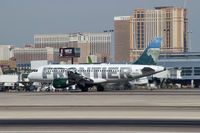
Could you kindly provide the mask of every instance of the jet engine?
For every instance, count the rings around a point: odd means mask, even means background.
[[[53,86],[56,88],[63,88],[68,87],[75,84],[72,80],[65,78],[57,78],[59,79],[54,79],[53,82]]]

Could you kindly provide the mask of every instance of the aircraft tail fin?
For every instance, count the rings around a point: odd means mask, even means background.
[[[150,43],[148,47],[146,48],[142,54],[133,64],[149,65],[155,65],[157,63],[160,51],[161,43],[162,38],[160,37],[155,37]]]

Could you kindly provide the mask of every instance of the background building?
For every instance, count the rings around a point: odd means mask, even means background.
[[[0,45],[0,60],[8,60],[13,57],[13,52],[14,46],[10,45]]]
[[[0,60],[0,66],[1,68],[5,68],[16,69],[17,68],[16,63],[16,61],[8,60]]]
[[[13,60],[13,55],[14,57],[13,52],[14,46],[10,45],[0,45],[0,74],[7,72],[9,73],[10,72],[16,69],[16,61]]]
[[[141,9],[136,9],[130,17],[129,24],[129,38],[130,36],[129,43],[129,54],[129,61],[132,62],[136,60],[141,54],[150,42],[154,37],[162,37],[163,40],[161,46],[161,52],[163,53],[172,52],[187,52],[188,50],[188,24],[187,11],[185,8],[173,7],[154,7],[156,8],[151,10]],[[116,45],[120,44],[119,43],[118,39],[115,39],[115,40]],[[115,52],[120,51],[120,48],[116,47],[116,48]],[[114,55],[122,54],[119,52]],[[116,56],[115,59],[118,60],[117,58],[121,58]],[[127,47],[125,43],[124,45],[126,47]]]
[[[121,16],[117,17],[114,17],[114,26],[115,28],[114,33],[115,39],[114,37],[115,41],[115,62],[129,62],[130,52],[130,16]]]
[[[130,57],[130,61],[134,61],[138,58],[149,43],[154,37],[162,37],[163,39],[161,46],[162,49],[161,52],[186,52],[188,51],[187,34],[188,30],[187,26],[188,24],[188,20],[185,8],[173,7],[155,7],[155,9],[151,10],[140,9],[136,9],[133,14],[130,18],[130,46],[131,52]]]
[[[14,56],[16,60],[17,64],[23,64],[30,63],[31,60],[46,60],[47,58],[47,48],[15,48],[14,51]]]
[[[111,36],[111,34],[109,33],[74,33],[70,34],[45,34],[35,35],[34,38],[34,42],[35,48],[44,48],[49,47],[56,48],[69,47],[80,48],[81,50],[81,54],[80,59],[77,59],[77,63],[87,63],[87,56],[92,55],[102,56],[107,58],[109,61],[110,55]]]
[[[111,33],[74,33],[72,34],[42,34],[34,35],[34,46],[30,45],[26,45],[26,47],[22,48],[18,48],[14,49],[14,56],[19,67],[19,64],[29,64],[33,60],[47,60],[53,62],[51,63],[56,63],[65,62],[69,64],[71,63],[71,58],[60,58],[59,55],[59,48],[80,48],[80,57],[75,57],[73,62],[76,64],[79,63],[87,63],[88,57],[90,55],[94,55],[101,59],[100,61],[109,61],[110,57]]]
[[[14,56],[16,60],[16,64],[17,62],[18,66],[21,65],[23,66],[28,64],[29,65],[31,61],[36,60],[46,60],[50,61],[54,63],[60,63],[58,62],[63,61],[71,63],[71,59],[67,58],[59,58],[59,49],[57,48],[53,48],[47,47],[45,48],[18,48],[14,49]],[[77,62],[77,61],[76,57],[74,60]]]

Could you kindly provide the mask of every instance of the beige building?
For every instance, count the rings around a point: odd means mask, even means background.
[[[77,63],[87,63],[87,57],[90,55],[98,55],[103,56],[109,59],[110,57],[110,52],[111,38],[111,34],[109,33],[75,33],[71,34],[42,34],[34,35],[34,42],[35,48],[42,48],[51,47],[55,48],[72,47],[79,48],[81,49],[81,53],[80,58],[74,60],[77,60]]]
[[[0,60],[0,67],[5,68],[15,69],[18,67],[16,65],[16,61],[8,60]]]
[[[88,42],[90,46],[90,55],[95,55],[101,58],[106,57],[108,62],[110,59],[110,55],[111,39],[111,33],[87,33],[85,34],[88,38]]]
[[[22,64],[29,63],[33,60],[45,60],[52,61],[54,63],[60,63],[62,61],[67,62],[69,65],[71,62],[71,58],[60,58],[59,55],[59,48],[55,48],[47,47],[45,48],[18,48],[14,49],[14,54],[17,64]],[[87,56],[89,53],[89,45],[77,45],[82,49],[81,53],[81,57],[79,58],[74,58],[74,63],[83,63],[87,62],[86,54]]]
[[[185,8],[173,7],[154,7],[156,8],[151,10],[141,9],[136,9],[130,17],[130,21],[129,22],[130,26],[129,33],[130,40],[129,47],[130,52],[129,57],[129,61],[132,62],[136,60],[141,54],[150,42],[154,37],[162,37],[161,52],[165,53],[168,52],[187,52],[188,50],[188,24],[187,11]],[[115,55],[117,54],[116,52]]]
[[[22,48],[18,48],[14,49],[14,56],[18,65],[19,64],[29,63],[33,60],[48,60],[53,62],[54,63],[66,62],[68,64],[72,63],[71,62],[71,58],[60,58],[59,55],[59,48],[69,48],[73,47],[76,48],[80,48],[80,57],[76,57],[74,58],[74,62],[75,64],[80,63],[87,63],[88,57],[90,55],[97,55],[97,56],[109,58],[110,54],[111,34],[107,33],[82,33],[76,33],[72,34],[44,34],[34,35],[34,47],[29,46],[29,47]]]
[[[0,60],[8,60],[13,57],[13,52],[14,46],[10,45],[0,45]]]
[[[32,48],[15,48],[14,51],[14,56],[16,60],[17,64],[28,63],[30,63],[31,60],[46,60],[47,58],[47,49],[45,48],[39,48],[41,49],[37,48],[38,49]]]

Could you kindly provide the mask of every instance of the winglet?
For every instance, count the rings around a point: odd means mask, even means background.
[[[155,37],[150,43],[148,47],[145,50],[142,55],[138,58],[136,62],[132,63],[134,64],[149,65],[155,65],[157,63],[160,51],[161,43],[162,38],[160,37]]]
[[[90,56],[88,56],[88,63],[91,64],[92,64],[92,60]]]

